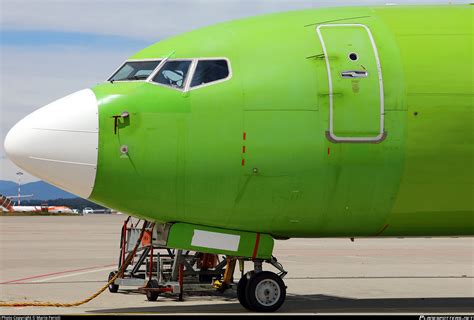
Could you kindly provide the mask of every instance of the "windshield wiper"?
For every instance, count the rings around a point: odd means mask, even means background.
[[[146,75],[142,75],[138,76],[134,75],[136,76],[127,77],[126,80],[141,80],[146,79],[149,77]]]
[[[114,79],[108,80],[111,82],[109,83],[114,83],[114,81],[118,81],[133,80],[144,80],[148,78],[148,76],[146,75],[142,75],[138,76],[132,76],[124,78],[118,79]]]

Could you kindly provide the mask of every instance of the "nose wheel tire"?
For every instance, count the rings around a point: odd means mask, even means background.
[[[148,301],[155,301],[158,299],[159,293],[160,292],[156,291],[147,290],[146,292],[146,296]],[[159,285],[157,280],[151,280],[147,282],[146,288],[159,288]]]
[[[239,301],[242,306],[248,310],[252,311],[246,297],[246,289],[248,284],[248,280],[253,274],[253,272],[248,272],[240,279],[237,285],[237,296]]]
[[[111,285],[110,283],[108,287],[109,291],[109,292],[114,293],[118,292],[120,286],[113,283]],[[110,281],[116,274],[115,270],[114,272],[110,272],[109,276],[108,277],[108,281]]]
[[[251,275],[247,282],[245,293],[246,293],[246,302],[248,305],[250,310],[258,312],[273,312],[279,309],[285,300],[286,296],[286,287],[283,281],[279,276],[272,272],[262,271]]]

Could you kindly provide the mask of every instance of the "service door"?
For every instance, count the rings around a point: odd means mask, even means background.
[[[317,26],[317,33],[323,49],[328,76],[329,104],[329,126],[326,137],[334,142],[379,142],[384,139],[384,118],[383,81],[377,48],[370,30],[367,26],[359,24],[327,24]]]

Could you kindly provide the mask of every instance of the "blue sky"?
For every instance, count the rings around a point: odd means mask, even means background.
[[[34,110],[68,94],[94,85],[104,80],[128,57],[137,51],[155,42],[167,37],[214,23],[261,14],[326,6],[376,4],[383,5],[387,2],[402,4],[413,3],[448,3],[448,1],[432,0],[419,0],[415,2],[408,0],[395,1],[365,0],[160,0],[27,0],[0,0],[0,176],[0,180],[16,180],[15,174],[18,169],[6,158],[3,148],[3,140],[9,129],[19,120]],[[36,181],[35,177],[25,174],[22,181]],[[450,1],[454,3],[467,3],[470,1]]]
[[[70,46],[93,47],[98,50],[132,48],[140,49],[152,43],[152,41],[114,35],[105,35],[99,34],[64,31],[38,30],[0,30],[0,37],[3,46],[33,47],[45,47],[61,45],[62,46]]]

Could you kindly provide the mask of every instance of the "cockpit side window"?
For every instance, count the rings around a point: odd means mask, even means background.
[[[224,79],[229,76],[229,67],[227,61],[223,59],[215,60],[209,60],[199,60],[194,73],[192,81],[190,86],[194,87]]]
[[[160,64],[161,60],[156,60],[154,61],[129,61],[124,64],[120,69],[116,71],[112,77],[110,77],[108,81],[127,81],[146,80],[159,64]]]
[[[185,86],[185,80],[189,70],[191,64],[191,60],[170,60],[165,63],[154,77],[152,81],[157,83],[169,86],[174,88],[181,89]]]

